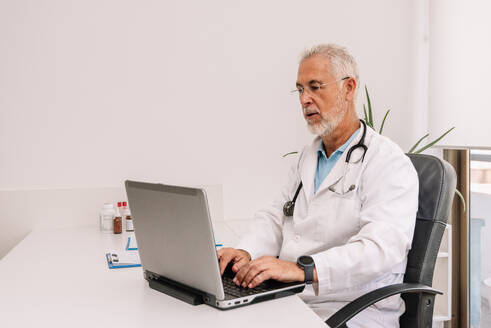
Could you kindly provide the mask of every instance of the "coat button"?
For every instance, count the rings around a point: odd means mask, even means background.
[[[301,237],[299,237],[301,236],[297,234],[296,236],[295,234],[295,240],[298,241],[299,241]]]

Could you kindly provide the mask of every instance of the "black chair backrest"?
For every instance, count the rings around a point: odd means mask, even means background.
[[[408,260],[404,278],[405,283],[417,283],[432,286],[434,268],[442,237],[449,217],[456,186],[456,175],[452,166],[447,162],[433,156],[418,154],[408,154],[417,172],[419,180],[419,207],[417,212],[415,229],[411,249],[408,255]],[[427,310],[430,303],[419,294],[402,293],[402,297],[406,306],[406,311],[400,318],[400,328],[420,327],[424,321],[431,326],[433,309],[433,302],[431,302],[431,310]]]
[[[412,247],[408,255],[408,261],[403,282],[420,283],[431,287],[435,263],[443,234],[449,217],[456,186],[456,175],[452,166],[447,162],[431,155],[415,154],[408,154],[417,172],[419,180],[419,206],[416,219],[417,219],[412,243]]]

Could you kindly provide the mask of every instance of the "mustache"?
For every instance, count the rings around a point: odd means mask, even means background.
[[[303,107],[303,112],[305,116],[313,114],[320,114],[320,112],[317,108],[307,107]]]

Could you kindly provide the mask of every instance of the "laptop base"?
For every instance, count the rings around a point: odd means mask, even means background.
[[[192,305],[197,305],[204,304],[203,294],[194,291],[179,285],[176,283],[162,277],[157,278],[159,279],[151,278],[147,278],[149,283],[149,287],[153,289],[173,297]]]
[[[206,303],[221,310],[227,310],[236,308],[248,305],[248,304],[252,304],[270,300],[289,296],[294,295],[303,291],[305,287],[304,284],[297,287],[283,291],[268,294],[264,295],[258,294],[260,295],[253,295],[239,299],[218,301],[216,303],[216,307],[214,303]],[[252,300],[248,300],[244,302],[244,299],[248,299],[252,297]]]

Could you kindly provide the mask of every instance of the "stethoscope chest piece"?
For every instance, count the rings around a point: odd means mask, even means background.
[[[294,211],[295,203],[294,201],[286,201],[283,207],[283,212],[286,217],[290,217],[293,216]]]
[[[298,187],[293,198],[293,200],[285,202],[284,206],[283,207],[283,212],[286,217],[292,217],[294,212],[295,203],[299,193],[302,187],[302,183],[301,181]]]

